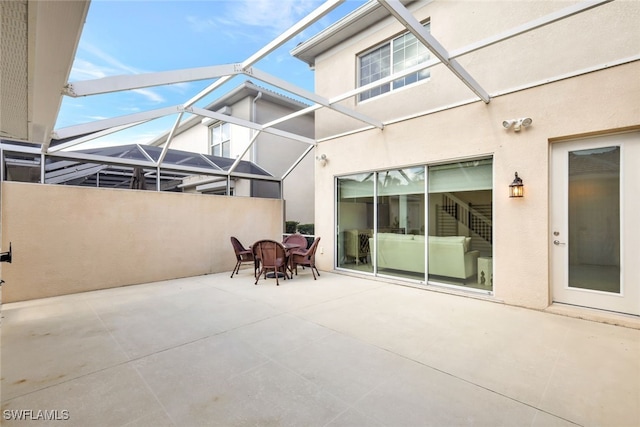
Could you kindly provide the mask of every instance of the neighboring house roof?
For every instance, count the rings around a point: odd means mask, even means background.
[[[390,16],[389,12],[377,2],[368,2],[334,24],[328,27],[308,40],[299,44],[290,53],[294,56],[310,65],[312,68],[315,64],[315,58],[319,55],[336,45],[354,36],[382,20]],[[400,2],[406,6],[416,1],[414,0],[401,0]]]
[[[96,187],[126,188],[132,180],[132,176],[137,169],[145,171],[149,188],[155,188],[157,176],[154,163],[162,156],[163,148],[145,145],[129,144],[131,145],[104,147],[58,153],[58,156],[49,158],[45,166],[47,184],[65,184]],[[237,160],[227,158],[172,149],[168,149],[164,158],[161,179],[165,187],[172,183],[175,188],[184,178],[199,174],[225,175]],[[39,161],[34,163],[32,154],[20,152],[20,147],[29,146],[20,142],[0,139],[5,151],[5,160],[7,168],[34,167],[40,168]],[[258,177],[272,178],[273,176],[255,163],[243,160],[238,162],[233,172],[237,175],[243,174]],[[17,151],[11,150],[13,145]]]
[[[294,109],[301,109],[306,108],[310,105],[275,92],[255,84],[249,80],[247,80],[226,94],[206,106],[205,109],[212,111],[219,111],[240,101],[248,97],[255,97],[262,92],[261,99],[271,103]],[[181,123],[176,132],[177,135],[201,123],[203,117],[197,116],[193,116]],[[149,144],[157,146],[165,143],[168,137],[170,132],[166,132],[152,140]]]

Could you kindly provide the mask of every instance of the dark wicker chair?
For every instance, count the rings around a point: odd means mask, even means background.
[[[255,284],[257,284],[261,276],[267,277],[267,271],[273,271],[276,279],[276,283],[279,287],[279,277],[281,272],[285,279],[285,281],[288,277],[287,272],[287,267],[288,261],[286,251],[283,245],[277,241],[269,240],[261,240],[253,244],[253,252],[254,258],[260,260],[260,270],[256,278]]]
[[[241,264],[246,263],[251,263],[254,267],[254,277],[256,276],[256,272],[258,266],[252,250],[244,247],[236,237],[231,236],[230,239],[232,245],[235,253],[237,262],[231,274],[231,278],[233,278],[234,274],[237,274],[240,268]]]
[[[285,238],[282,243],[289,243],[296,244],[300,245],[300,249],[304,251],[305,250],[307,249],[307,244],[308,246],[307,240],[304,236],[298,233],[296,233],[285,237]]]
[[[298,265],[303,266],[308,266],[311,270],[315,281],[316,279],[316,272],[319,277],[320,274],[315,264],[315,254],[321,237],[317,237],[313,242],[310,247],[306,250],[296,250],[291,252],[291,263],[297,276],[297,269]]]

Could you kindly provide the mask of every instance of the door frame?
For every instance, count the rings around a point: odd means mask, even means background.
[[[640,149],[640,132],[632,132],[573,139],[550,144],[549,159],[549,284],[550,298],[553,302],[636,315],[640,315],[640,262],[633,260],[633,244],[640,241],[640,228],[630,215],[635,207],[636,212],[640,211]],[[612,146],[620,146],[620,293],[569,287],[568,253],[569,249],[568,186],[568,155],[570,151],[584,150]],[[560,244],[553,244],[556,239]]]

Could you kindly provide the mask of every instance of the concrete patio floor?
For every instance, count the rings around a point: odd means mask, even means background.
[[[1,330],[2,425],[126,426],[458,426],[640,426],[640,330],[610,325],[447,294],[324,272],[316,282],[308,271],[276,288],[274,279],[254,285],[250,269],[231,279],[224,273],[3,305]],[[40,421],[16,421],[19,416]],[[49,416],[65,420],[43,421]]]

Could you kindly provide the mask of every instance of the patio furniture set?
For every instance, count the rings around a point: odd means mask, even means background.
[[[258,240],[247,248],[234,236],[230,237],[236,258],[236,264],[232,272],[231,277],[238,273],[241,265],[246,263],[253,265],[256,286],[261,277],[274,277],[279,287],[279,278],[292,279],[294,274],[298,275],[298,266],[310,268],[315,281],[316,275],[321,276],[315,264],[315,254],[321,237],[316,237],[308,248],[307,241],[303,235],[296,233],[286,237],[282,242],[268,239]]]

